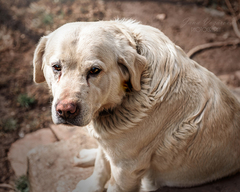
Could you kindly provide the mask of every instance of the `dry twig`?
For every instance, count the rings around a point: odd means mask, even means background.
[[[225,0],[225,2],[228,8],[232,15],[233,16],[235,17],[235,15],[236,17],[235,12],[229,0]]]
[[[232,40],[230,41],[220,42],[206,43],[208,44],[199,45],[190,50],[187,54],[190,57],[194,55],[196,53],[201,51],[205,49],[209,49],[215,47],[227,46],[240,44],[240,32],[238,28],[237,21],[239,20],[240,12],[238,16],[237,16],[229,0],[225,0],[225,2],[228,8],[232,15],[232,26],[234,31],[236,35],[239,39]],[[240,6],[240,0],[239,1],[239,8]]]
[[[205,49],[209,49],[214,47],[218,47],[227,46],[240,44],[240,39],[235,39],[235,40],[220,42],[216,42],[210,43],[199,45],[190,50],[187,54],[190,58],[192,56],[196,53],[201,51]]]
[[[0,186],[0,188],[4,188],[13,189],[15,188],[13,186],[9,184],[1,183]]]
[[[232,20],[232,25],[235,33],[238,38],[240,38],[240,32],[237,25],[237,19],[238,21],[237,17],[233,17]]]
[[[230,11],[232,15],[232,25],[235,33],[238,38],[240,38],[240,32],[238,28],[237,22],[239,18],[240,14],[240,12],[238,16],[237,16],[229,0],[225,0],[226,3],[228,8]],[[240,0],[239,1],[239,10],[240,8]]]
[[[232,15],[232,25],[235,33],[238,38],[240,38],[240,32],[238,28],[237,22],[239,18],[240,14],[240,12],[238,16],[237,16],[229,0],[225,0],[225,4],[226,3],[228,8],[230,11]],[[239,1],[239,10],[240,8],[240,0]]]

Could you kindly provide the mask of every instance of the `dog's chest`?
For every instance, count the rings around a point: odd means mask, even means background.
[[[142,148],[142,141],[131,135],[127,135],[121,134],[119,135],[115,135],[110,138],[106,139],[98,138],[98,142],[99,144],[102,148],[108,160],[110,160],[117,163],[118,161],[130,159],[128,160],[137,159],[138,159],[140,155]]]

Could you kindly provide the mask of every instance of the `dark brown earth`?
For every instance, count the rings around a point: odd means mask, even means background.
[[[7,158],[7,154],[12,143],[27,134],[42,128],[48,127],[51,122],[50,109],[51,98],[50,98],[46,84],[35,85],[32,80],[32,64],[33,52],[40,37],[47,34],[58,27],[67,22],[80,21],[88,21],[107,20],[119,18],[129,18],[134,19],[143,23],[157,28],[164,32],[172,41],[181,47],[187,52],[192,48],[198,45],[211,42],[226,41],[237,38],[232,28],[230,11],[222,1],[196,1],[191,0],[177,1],[124,1],[66,0],[9,0],[11,1],[0,0],[0,113],[0,183],[12,183],[16,178]],[[195,55],[193,59],[217,75],[227,84],[232,88],[240,87],[240,46],[227,46],[205,50]],[[233,185],[225,188],[219,187],[217,182],[214,186],[215,191],[240,191],[239,180],[239,175],[219,181],[224,182],[231,178]],[[170,191],[188,191],[188,189],[172,189]],[[238,13],[238,4],[233,8]],[[206,191],[211,191],[206,184]],[[195,191],[199,191],[197,187]],[[168,188],[163,190],[168,191]]]

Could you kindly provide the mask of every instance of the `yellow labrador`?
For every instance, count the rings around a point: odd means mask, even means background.
[[[52,110],[52,118],[55,124],[67,124],[79,126],[84,126],[92,122],[93,126],[89,126],[89,131],[99,144],[98,152],[96,149],[84,151],[80,154],[80,158],[75,160],[77,165],[86,167],[95,164],[94,173],[87,179],[79,182],[74,192],[100,192],[104,190],[105,183],[109,180],[108,192],[128,192],[137,191],[141,188],[148,191],[155,190],[163,186],[189,187],[212,181],[236,172],[240,169],[240,103],[220,80],[213,74],[186,56],[182,49],[175,45],[158,29],[131,21],[115,21],[85,22],[68,23],[47,36],[41,38],[34,55],[34,81],[40,83],[46,80],[53,95]]]

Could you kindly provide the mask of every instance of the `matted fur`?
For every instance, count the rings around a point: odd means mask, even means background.
[[[189,187],[212,181],[236,172],[240,170],[240,104],[224,84],[213,74],[186,56],[183,50],[174,44],[158,29],[129,20],[118,20],[114,21],[104,21],[93,23],[74,23],[63,26],[48,36],[42,38],[35,52],[34,59],[34,78],[36,82],[47,81],[49,86],[53,93],[54,99],[52,107],[53,119],[55,123],[70,123],[81,126],[88,124],[92,118],[92,126],[88,126],[89,132],[95,137],[99,144],[97,155],[95,150],[88,151],[84,151],[84,157],[76,159],[78,166],[91,166],[96,156],[94,174],[87,179],[79,182],[74,192],[84,192],[103,191],[106,182],[111,179],[107,192],[139,191],[140,187],[146,190],[151,191],[163,186]],[[61,119],[56,114],[56,105],[63,99],[76,102],[81,106],[79,115],[71,121]],[[100,65],[106,71],[88,81],[85,73],[91,62]],[[62,61],[63,73],[54,74],[51,66],[57,59]],[[127,81],[132,87],[127,93],[119,84]],[[119,63],[127,68],[127,72],[119,71]]]

